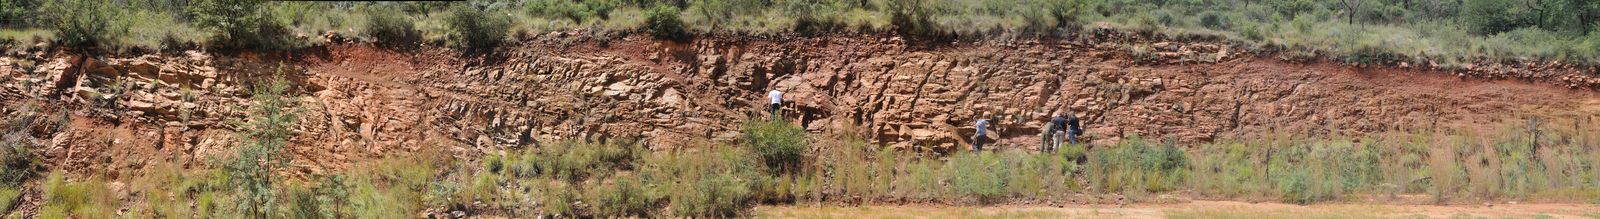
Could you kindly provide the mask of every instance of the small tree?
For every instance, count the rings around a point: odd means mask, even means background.
[[[680,10],[676,7],[668,5],[658,5],[645,13],[646,19],[646,27],[651,31],[652,35],[658,38],[678,40],[687,39],[688,33],[684,30],[684,26],[680,18]]]
[[[501,43],[508,33],[510,23],[509,18],[502,14],[488,12],[473,6],[463,4],[453,8],[446,20],[449,29],[447,33],[457,47],[479,49],[492,47]]]
[[[772,172],[791,172],[797,170],[807,146],[805,140],[805,130],[798,126],[779,120],[777,121],[754,121],[746,124],[743,131],[743,139],[747,145],[751,147]]]
[[[115,19],[119,16],[119,10],[114,10],[109,2],[94,0],[64,0],[60,1],[49,1],[44,4],[43,10],[48,16],[52,16],[47,23],[55,29],[57,41],[66,46],[91,46],[95,44],[109,41],[113,33],[126,31],[126,25],[116,25]]]
[[[270,218],[279,203],[274,185],[278,182],[274,174],[277,169],[286,167],[292,158],[284,149],[293,133],[291,129],[297,121],[300,112],[294,100],[284,95],[289,86],[280,75],[267,83],[253,87],[251,99],[253,103],[248,109],[249,122],[235,122],[239,130],[236,134],[236,138],[245,142],[235,147],[235,156],[225,166],[229,184],[232,188],[237,208],[244,218]]]
[[[271,11],[264,7],[264,1],[258,0],[195,0],[188,5],[187,10],[191,14],[193,24],[197,27],[213,32],[216,40],[225,46],[277,48],[287,47],[288,40],[284,38],[287,34],[288,30],[273,17]]]
[[[399,10],[377,7],[372,8],[374,9],[368,11],[367,28],[367,35],[374,38],[378,42],[383,44],[398,45],[415,42],[421,40],[421,34],[415,27],[413,20],[409,16]]]

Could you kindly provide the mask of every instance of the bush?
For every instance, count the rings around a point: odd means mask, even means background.
[[[463,4],[453,8],[445,20],[448,29],[447,35],[453,42],[452,44],[460,48],[475,49],[484,49],[499,45],[507,36],[510,26],[510,19],[505,15],[491,12],[472,6]]]
[[[227,47],[269,49],[283,49],[297,47],[290,37],[289,30],[268,10],[263,6],[266,2],[258,0],[197,0],[189,3],[187,10],[192,18],[192,22],[195,26],[213,32],[213,40],[222,46]]]
[[[743,132],[743,139],[748,146],[752,148],[772,173],[789,173],[796,172],[803,159],[803,155],[808,147],[805,140],[805,131],[802,127],[783,121],[753,121],[745,124]]]
[[[55,37],[59,43],[69,46],[90,46],[115,40],[113,34],[127,31],[127,26],[117,21],[121,12],[108,2],[93,0],[63,0],[61,1],[47,1],[42,10],[55,17],[49,19],[49,25],[56,30]]]
[[[16,188],[0,186],[0,212],[11,212],[13,205],[19,203],[15,201],[20,201],[21,191]]]
[[[248,110],[248,122],[234,122],[240,129],[235,138],[245,142],[234,147],[235,153],[231,160],[224,166],[236,203],[236,208],[244,217],[259,218],[269,218],[279,205],[276,185],[280,179],[275,176],[278,169],[286,167],[293,157],[283,149],[293,134],[292,130],[300,114],[293,97],[285,96],[290,85],[280,76],[265,84],[254,87],[251,95],[252,103]]]
[[[619,141],[606,144],[585,143],[577,141],[566,141],[545,146],[534,151],[529,158],[537,175],[555,179],[567,180],[573,182],[581,182],[592,176],[605,176],[619,168],[631,167],[631,162],[647,151],[640,145],[630,141]]]
[[[45,201],[39,210],[39,218],[111,218],[116,210],[116,200],[105,183],[95,180],[80,182],[68,182],[62,173],[57,172],[51,174],[44,184],[45,196]]]
[[[367,14],[367,25],[366,30],[368,35],[372,37],[378,42],[393,45],[399,45],[421,41],[421,32],[417,30],[413,21],[409,16],[396,10],[388,9],[372,9]]]
[[[953,188],[960,194],[976,197],[985,202],[990,201],[1003,195],[1007,185],[1006,178],[1010,173],[1010,167],[1004,165],[995,153],[961,153],[952,158],[944,169],[952,170],[949,181]]]
[[[1206,11],[1199,14],[1200,19],[1199,24],[1204,27],[1216,30],[1229,30],[1233,27],[1233,22],[1228,16],[1216,11]]]
[[[690,182],[690,190],[682,190],[673,194],[670,206],[675,215],[685,217],[735,217],[754,205],[753,196],[754,192],[750,188],[750,183],[731,174],[715,174]]]
[[[652,35],[658,38],[677,40],[685,40],[689,36],[680,17],[680,8],[668,5],[657,5],[657,6],[645,12],[645,25],[650,31]]]
[[[922,0],[907,0],[905,1],[890,1],[887,6],[889,13],[891,22],[898,34],[908,36],[930,36],[937,35],[939,31],[932,19],[932,8]]]
[[[647,187],[667,189],[664,192],[668,208],[674,216],[685,217],[730,217],[739,216],[755,204],[757,194],[770,193],[756,189],[762,185],[769,183],[770,177],[760,173],[757,169],[761,165],[754,155],[743,148],[721,147],[683,153],[658,153],[645,160],[638,166],[647,167],[640,171],[643,182],[651,182],[655,184]]]
[[[630,175],[616,177],[607,183],[588,190],[588,203],[593,203],[595,217],[615,218],[630,217],[649,217],[650,210],[657,209],[658,197],[645,188],[648,184],[641,181],[638,176]]]
[[[1187,155],[1170,140],[1162,144],[1152,144],[1135,135],[1112,148],[1104,149],[1097,149],[1091,153],[1089,164],[1089,181],[1096,187],[1108,192],[1129,191],[1160,192],[1174,189],[1187,177],[1188,160]]]
[[[0,136],[0,156],[0,173],[0,187],[16,187],[33,175],[38,162],[31,149],[35,147],[24,129],[24,131],[14,132]]]
[[[619,2],[610,0],[574,1],[566,0],[534,0],[526,2],[524,6],[529,13],[538,17],[554,17],[568,19],[576,23],[580,23],[597,19],[607,19],[612,10],[618,7]]]

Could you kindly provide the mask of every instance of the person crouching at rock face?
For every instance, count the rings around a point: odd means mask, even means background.
[[[768,96],[770,100],[770,104],[771,120],[777,120],[781,119],[781,114],[782,94],[779,90],[776,89],[769,91]]]
[[[990,121],[987,119],[983,118],[984,113],[979,113],[975,118],[975,134],[972,149],[975,152],[982,152],[982,147],[985,142],[987,138],[987,133],[986,129],[989,125]]]

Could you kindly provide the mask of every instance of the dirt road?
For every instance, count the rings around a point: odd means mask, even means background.
[[[946,206],[866,206],[862,207],[806,206],[763,206],[755,209],[757,217],[766,218],[1251,218],[1255,219],[1264,218],[1600,218],[1600,205],[1588,204],[1511,204],[1503,203],[1492,205],[1397,205],[1375,204],[1322,204],[1306,206],[1276,203],[1253,203],[1229,201],[1195,201],[1187,203],[1170,204],[1129,205],[1125,206],[1103,205],[1058,207],[1036,206],[958,207]]]

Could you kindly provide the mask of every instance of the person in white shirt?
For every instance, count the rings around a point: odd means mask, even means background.
[[[975,119],[975,132],[974,141],[971,149],[975,152],[981,152],[984,144],[988,137],[986,128],[990,125],[990,120],[983,117],[984,113],[980,113]]]
[[[780,112],[782,101],[782,92],[775,89],[769,92],[768,96],[770,100],[770,107],[769,112],[770,110],[773,120],[781,118],[781,114]]]

